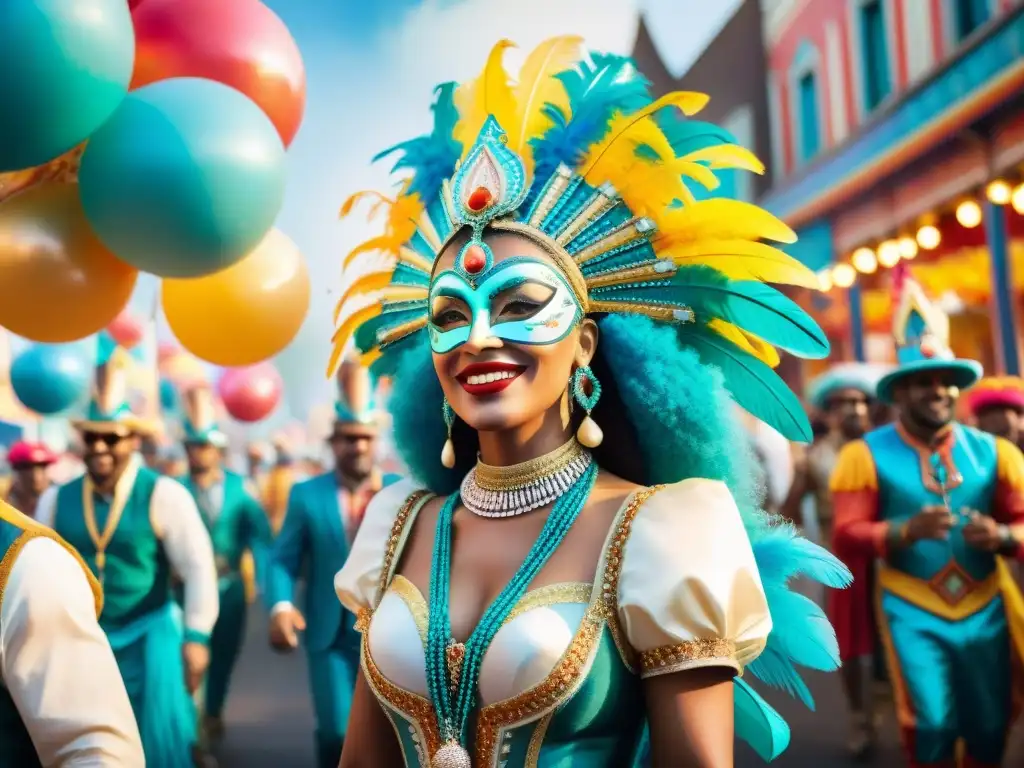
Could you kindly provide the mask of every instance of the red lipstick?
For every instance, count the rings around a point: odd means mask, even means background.
[[[496,394],[504,390],[527,369],[523,366],[501,362],[481,362],[468,365],[456,375],[456,379],[469,394],[476,396],[484,396]]]

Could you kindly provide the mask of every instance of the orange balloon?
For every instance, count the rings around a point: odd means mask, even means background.
[[[0,204],[0,325],[16,334],[36,342],[61,343],[81,339],[103,329],[119,314],[131,297],[137,278],[137,271],[119,260],[98,240],[87,222],[80,202],[78,185],[49,182],[30,187]]]
[[[42,183],[51,182],[76,183],[81,159],[85,146],[84,142],[68,152],[40,166],[22,170],[0,173],[0,203],[20,192]]]
[[[310,283],[304,259],[292,241],[274,228],[253,252],[232,267],[209,276],[191,279],[165,279],[162,284],[162,299],[165,316],[176,338],[188,351],[207,362],[226,367],[248,366],[263,361],[284,349],[298,333],[308,310],[310,295]]]

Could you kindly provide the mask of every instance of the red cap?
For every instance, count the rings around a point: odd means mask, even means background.
[[[44,444],[21,441],[14,444],[8,452],[7,461],[12,466],[49,465],[55,463],[57,459],[56,455]]]

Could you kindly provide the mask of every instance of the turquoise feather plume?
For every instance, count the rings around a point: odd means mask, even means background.
[[[725,384],[736,403],[792,441],[809,442],[813,436],[808,418],[798,398],[770,367],[714,332],[699,324],[679,326],[680,342],[696,351],[702,363],[716,367],[721,371]]]
[[[743,680],[737,677],[734,681],[734,728],[764,761],[770,761],[781,755],[789,745],[791,732],[787,723],[762,697]]]
[[[662,303],[691,308],[697,317],[718,317],[754,334],[768,343],[804,358],[817,359],[827,357],[830,350],[828,339],[815,321],[798,305],[772,286],[756,281],[731,281],[709,266],[680,267],[669,280],[648,284],[632,284],[627,286],[595,289],[593,293],[603,300],[643,303]]]
[[[450,82],[439,85],[435,90],[436,100],[432,106],[434,125],[431,133],[395,145],[384,150],[372,158],[373,163],[396,152],[403,153],[393,166],[392,171],[413,171],[407,194],[417,194],[422,201],[431,201],[439,194],[443,181],[450,177],[463,149],[460,143],[453,138],[453,131],[459,117],[454,101],[454,94],[458,83]]]

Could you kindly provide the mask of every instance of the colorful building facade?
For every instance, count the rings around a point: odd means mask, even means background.
[[[806,299],[833,339],[836,359],[891,360],[889,270],[900,262],[912,260],[914,273],[952,314],[951,340],[956,353],[980,359],[990,371],[1018,373],[1021,367],[1019,307],[1024,286],[1024,2],[1020,0],[761,0],[774,184],[760,201],[796,229],[801,239],[792,252],[819,273],[826,293]]]

